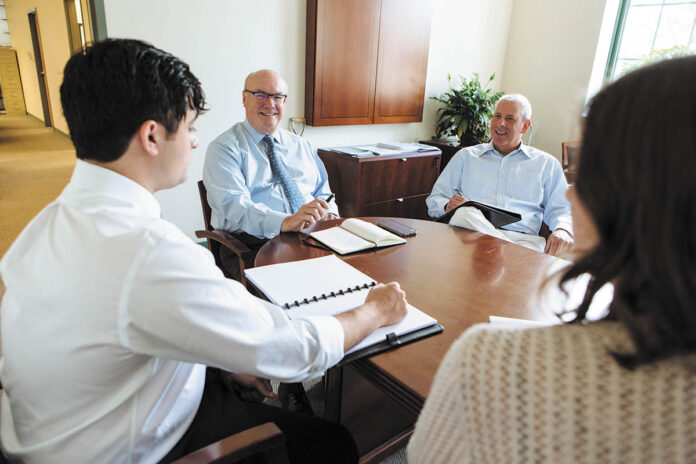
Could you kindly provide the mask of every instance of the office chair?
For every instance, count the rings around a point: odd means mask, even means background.
[[[577,172],[577,168],[579,160],[580,142],[562,142],[562,165],[564,174],[569,184],[574,182]]]
[[[213,255],[217,266],[222,270],[226,277],[230,277],[221,264],[220,257],[220,246],[224,246],[232,251],[238,258],[241,278],[240,279],[241,283],[246,286],[246,279],[244,275],[244,269],[253,267],[253,253],[249,248],[233,235],[227,232],[219,230],[215,230],[211,225],[211,208],[207,200],[207,192],[202,180],[198,182],[198,186],[204,221],[205,230],[200,230],[195,232],[196,237],[207,239],[208,248]]]
[[[252,457],[254,463],[285,464],[289,462],[287,456],[284,437],[282,433],[274,423],[268,422],[233,435],[198,450],[177,460],[172,464],[201,464],[205,463],[216,464],[229,464],[238,463]]]

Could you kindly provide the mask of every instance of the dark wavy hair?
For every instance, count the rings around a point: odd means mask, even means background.
[[[199,81],[190,70],[188,65],[176,57],[142,41],[126,39],[109,39],[94,44],[84,52],[74,55],[65,66],[63,82],[60,91],[63,110],[78,158],[107,162],[116,160],[124,153],[130,141],[144,121],[153,120],[162,124],[169,134],[174,133],[190,108],[198,114],[206,111],[204,94]]]
[[[592,276],[583,302],[578,309],[574,323],[583,320],[595,292],[607,282],[614,282],[615,294],[607,316],[624,324],[636,345],[635,353],[614,354],[622,365],[629,367],[674,355],[696,352],[696,176],[696,56],[661,62],[632,72],[607,87],[592,99],[585,123],[575,189],[597,227],[599,238],[597,246],[568,269],[561,278],[561,283],[587,272]]]

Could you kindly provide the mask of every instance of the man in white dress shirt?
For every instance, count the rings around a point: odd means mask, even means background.
[[[565,196],[568,186],[559,161],[549,154],[522,143],[522,136],[531,126],[531,105],[526,97],[517,93],[500,97],[490,124],[491,142],[465,148],[459,151],[447,165],[434,185],[431,195],[426,200],[429,214],[434,217],[440,216],[469,200],[473,200],[496,207],[520,213],[522,220],[503,227],[502,233],[508,239],[556,256],[566,256],[573,247],[571,207]],[[543,220],[552,232],[547,241],[537,236]],[[476,218],[472,218],[470,224],[476,224]],[[482,227],[480,231],[489,231]]]
[[[357,462],[357,450],[348,432],[342,426],[260,403],[246,403],[240,398],[273,396],[268,378],[291,382],[317,376],[340,360],[347,350],[379,326],[397,322],[406,314],[405,296],[395,283],[380,286],[370,292],[364,305],[337,316],[289,320],[280,308],[250,295],[238,282],[224,278],[208,252],[162,218],[154,193],[184,182],[192,151],[198,144],[193,123],[206,107],[200,83],[182,60],[142,42],[134,40],[106,40],[71,58],[66,67],[60,97],[78,158],[72,179],[62,194],[31,221],[0,262],[0,271],[7,290],[2,301],[3,358],[0,364],[0,377],[4,386],[0,424],[2,449],[14,459],[31,462],[168,462],[230,434],[272,420],[284,433],[290,462]],[[230,389],[206,365],[230,371],[239,394]]]

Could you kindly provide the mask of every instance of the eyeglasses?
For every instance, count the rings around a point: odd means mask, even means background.
[[[285,102],[287,95],[281,94],[269,94],[264,92],[258,91],[252,91],[245,89],[243,91],[253,95],[257,101],[267,101],[268,97],[272,99],[275,104],[281,104]]]

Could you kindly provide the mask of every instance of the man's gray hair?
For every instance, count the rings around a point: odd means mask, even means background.
[[[519,103],[522,105],[521,114],[523,121],[531,119],[532,113],[532,108],[530,103],[528,99],[524,96],[520,94],[506,94],[501,97],[498,101],[496,105],[503,101],[511,101]]]

